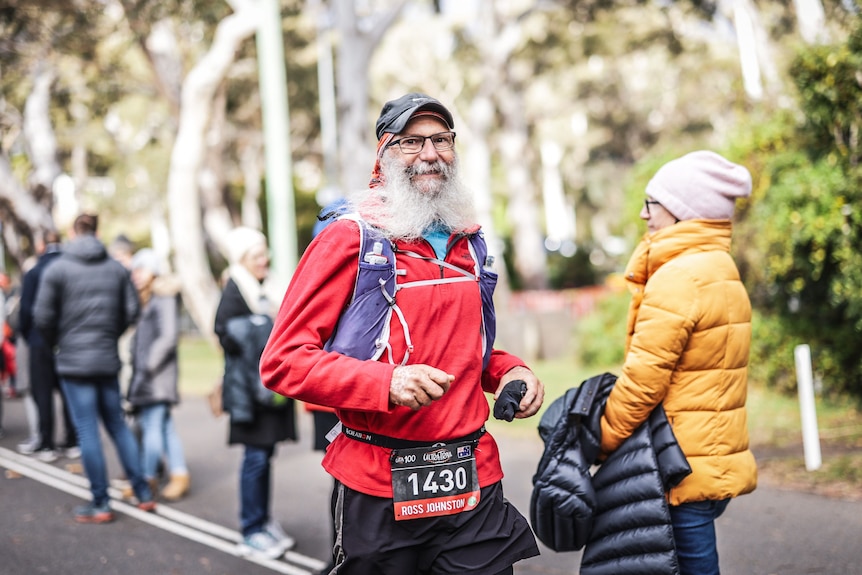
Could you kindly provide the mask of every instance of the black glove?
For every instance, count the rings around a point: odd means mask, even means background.
[[[519,411],[519,405],[527,390],[527,385],[525,381],[519,379],[508,382],[500,394],[494,406],[494,417],[501,420],[512,421],[516,412]]]

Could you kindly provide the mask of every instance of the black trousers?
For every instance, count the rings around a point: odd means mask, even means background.
[[[37,408],[41,441],[40,449],[54,449],[55,419],[54,394],[55,390],[60,392],[64,421],[65,436],[64,447],[69,447],[78,445],[77,435],[64,399],[56,370],[53,351],[49,347],[42,345],[30,346],[29,355],[29,366],[31,393]]]

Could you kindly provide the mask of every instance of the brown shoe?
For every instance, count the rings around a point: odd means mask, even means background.
[[[121,495],[122,499],[128,501],[133,501],[136,497],[134,490],[130,483],[123,487],[122,486]],[[157,498],[159,485],[158,479],[154,478],[147,481],[151,491],[153,501]]]
[[[188,474],[182,474],[180,475],[171,475],[169,482],[165,486],[161,493],[162,498],[168,501],[176,501],[182,498],[189,491],[190,483],[190,478]]]

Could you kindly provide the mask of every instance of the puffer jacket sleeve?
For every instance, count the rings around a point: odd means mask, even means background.
[[[634,326],[634,331],[621,375],[609,396],[601,423],[601,445],[603,453],[611,453],[645,421],[666,396],[673,371],[693,331],[697,309],[697,291],[694,287],[694,281],[684,268],[666,264],[655,273],[646,286]]]
[[[693,472],[674,434],[663,408],[660,404],[650,416],[649,425],[654,450],[656,454],[659,473],[662,481],[662,485],[665,492],[669,491]]]

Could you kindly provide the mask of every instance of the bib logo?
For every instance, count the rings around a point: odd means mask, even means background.
[[[430,463],[442,463],[448,461],[452,456],[451,452],[448,449],[443,448],[423,454],[423,461]]]

